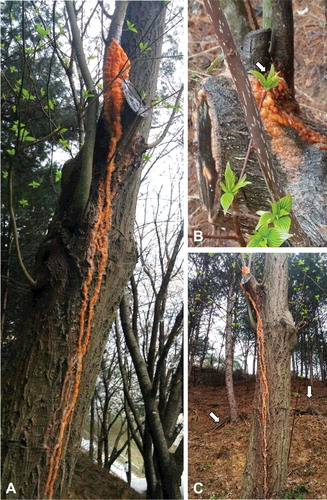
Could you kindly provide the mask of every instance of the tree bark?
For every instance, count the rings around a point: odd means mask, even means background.
[[[89,247],[93,244],[91,231],[97,212],[97,189],[107,163],[109,137],[102,115],[97,124],[96,141],[94,153],[92,183],[87,216],[80,225],[71,225],[66,217],[80,170],[81,154],[65,166],[62,191],[54,218],[49,227],[48,234],[38,253],[36,263],[37,285],[30,296],[30,307],[26,312],[25,331],[17,333],[17,339],[11,350],[3,381],[3,489],[2,498],[12,498],[4,493],[9,483],[13,481],[19,498],[43,498],[49,470],[49,462],[56,445],[66,401],[62,400],[63,388],[72,375],[69,361],[73,358],[77,343],[79,315],[81,308],[81,292],[89,267]],[[137,255],[133,234],[137,196],[140,184],[141,167],[140,140],[147,140],[151,119],[151,112],[145,119],[137,118],[126,108],[122,116],[123,136],[115,162],[115,174],[111,186],[116,192],[112,207],[113,213],[109,239],[108,261],[103,277],[101,291],[95,307],[90,338],[84,358],[79,386],[76,404],[67,424],[64,444],[53,494],[57,498],[67,498],[81,437],[83,422],[89,406],[108,333],[125,286],[135,266]],[[157,81],[164,28],[165,2],[129,2],[127,20],[137,25],[139,32],[133,39],[130,31],[124,32],[122,43],[127,54],[139,60],[132,67],[130,77],[139,89],[151,98],[154,94]],[[151,50],[151,58],[141,56],[137,38],[146,32]],[[95,288],[93,284],[89,291],[91,297]]]
[[[247,18],[247,12],[243,1],[235,0],[220,0],[231,31],[233,35],[234,40],[237,47],[241,47],[244,37],[250,30],[249,20]]]
[[[94,445],[95,425],[95,400],[96,394],[94,391],[94,393],[91,400],[90,417],[90,437],[89,452],[89,456],[93,463],[94,457]]]
[[[294,26],[293,19],[292,0],[272,0],[272,29],[271,50],[272,60],[277,71],[281,73],[283,77],[286,81],[293,97],[294,97]]]
[[[249,293],[257,310],[258,338],[258,366],[252,426],[242,487],[242,498],[283,498],[287,479],[288,457],[290,434],[289,424],[290,418],[290,384],[291,380],[290,361],[292,351],[296,343],[297,331],[288,307],[288,254],[267,254],[265,265],[263,284],[258,283],[252,275],[249,281],[244,284],[244,290]]]
[[[232,322],[233,318],[232,312],[235,298],[234,296],[235,292],[236,276],[236,268],[232,267],[232,273],[228,293],[227,303],[226,322],[226,327],[225,331],[226,333],[225,356],[226,368],[225,375],[229,409],[230,417],[230,422],[235,422],[238,417],[237,406],[234,392],[233,377],[233,358],[234,354],[233,343]]]

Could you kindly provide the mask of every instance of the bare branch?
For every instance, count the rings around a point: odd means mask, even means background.
[[[147,149],[152,149],[159,145],[162,142],[166,135],[172,123],[176,113],[181,97],[183,90],[183,84],[182,86],[178,92],[174,107],[170,117],[163,132],[159,138],[152,143],[150,144],[145,145],[146,150]]]
[[[98,108],[98,98],[93,80],[88,68],[83,48],[82,41],[77,23],[75,11],[75,6],[73,2],[66,2],[66,7],[71,27],[74,47],[76,51],[76,55],[84,82],[89,95],[88,100],[88,105],[86,113],[86,121],[85,142],[82,151],[82,157],[80,178],[75,190],[71,206],[71,215],[74,220],[80,220],[84,216],[89,197],[92,178],[93,158],[96,133],[96,127]]]

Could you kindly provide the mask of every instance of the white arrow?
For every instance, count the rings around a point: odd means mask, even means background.
[[[217,417],[212,411],[209,415],[216,423],[219,422],[219,417]]]
[[[257,61],[256,66],[261,70],[259,71],[265,72],[265,67],[260,64],[262,63],[258,62]]]
[[[312,390],[311,386],[308,386],[307,389],[307,397],[311,398],[312,396]]]

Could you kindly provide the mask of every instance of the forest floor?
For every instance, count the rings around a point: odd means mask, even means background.
[[[198,499],[239,498],[250,430],[255,381],[251,375],[244,380],[235,383],[235,393],[240,417],[238,422],[232,425],[227,423],[218,429],[218,426],[229,416],[226,388],[222,386],[215,387],[198,384],[189,386],[189,426],[188,457],[189,477],[189,499]],[[306,396],[308,382],[302,379],[292,381],[291,424],[295,412],[295,422],[290,454],[287,488],[285,498],[327,499],[327,383],[314,382],[312,399]],[[203,483],[203,494],[195,494],[193,489],[196,482]],[[211,411],[221,419],[218,424],[209,416]],[[300,397],[295,397],[292,393],[298,393]]]
[[[326,127],[327,107],[326,79],[327,75],[326,57],[326,24],[324,0],[293,0],[295,51],[295,75],[296,97],[303,114]],[[195,159],[196,145],[194,141],[194,129],[192,116],[194,92],[197,84],[208,76],[219,76],[225,73],[226,68],[223,60],[217,67],[208,73],[205,72],[218,55],[222,53],[213,30],[212,22],[206,12],[202,0],[189,0],[189,28],[188,39],[189,57],[188,61],[189,77],[189,122],[188,131],[189,151],[188,168],[189,178],[188,184],[190,227],[189,234],[195,229],[201,229],[204,234],[214,235],[213,226],[207,222],[207,214],[202,208],[196,174]],[[237,242],[230,240],[221,240],[219,246],[238,246]],[[212,245],[207,239],[202,246],[216,246],[217,240],[212,240]],[[255,8],[262,3],[260,0],[250,0]],[[189,246],[201,246],[201,243],[194,244],[193,239],[189,237]],[[261,27],[261,17],[257,16],[258,22]]]
[[[69,498],[74,499],[85,499],[89,500],[94,499],[103,499],[107,500],[122,499],[128,500],[145,498],[143,497],[145,496],[138,493],[130,487],[125,481],[121,479],[95,464],[91,461],[87,454],[82,452],[78,458],[73,478],[71,490]]]

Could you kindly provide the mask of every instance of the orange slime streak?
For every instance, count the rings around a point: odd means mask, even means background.
[[[255,302],[250,293],[245,290],[243,285],[241,282],[240,286],[249,298],[257,315],[257,329],[258,351],[258,356],[260,372],[259,383],[259,389],[262,396],[261,417],[263,448],[263,457],[264,479],[264,498],[267,498],[267,425],[268,403],[269,392],[265,356],[265,352],[262,317],[259,310]],[[242,267],[242,275],[244,276],[250,273],[250,269],[247,267]]]

